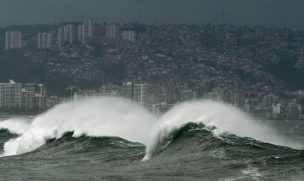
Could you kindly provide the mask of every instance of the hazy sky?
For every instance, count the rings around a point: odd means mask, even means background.
[[[304,0],[0,0],[0,26],[24,24],[44,24],[61,22],[66,21],[80,21],[89,17],[101,22],[129,22],[140,21],[143,23],[168,23],[173,24],[177,23],[194,24],[219,23],[223,22],[238,25],[251,25],[274,26],[287,27],[295,29],[304,29]]]

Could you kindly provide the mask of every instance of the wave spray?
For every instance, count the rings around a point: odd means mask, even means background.
[[[173,133],[189,123],[193,123],[202,124],[208,128],[211,128],[215,136],[219,136],[222,134],[233,134],[240,137],[249,137],[260,141],[278,145],[290,147],[296,149],[302,149],[302,146],[278,134],[274,129],[251,118],[245,113],[239,109],[230,105],[224,103],[207,100],[203,100],[199,101],[186,102],[176,106],[171,110],[162,116],[153,128],[150,139],[146,149],[146,155],[144,161],[161,151],[162,147],[170,142]]]
[[[268,126],[258,122],[239,109],[224,103],[207,100],[194,101],[182,103],[178,105],[160,117],[156,117],[141,106],[129,100],[120,98],[108,97],[97,97],[93,98],[80,100],[76,102],[68,102],[60,104],[47,112],[36,117],[30,122],[11,119],[6,121],[0,121],[0,129],[4,128],[21,136],[10,140],[5,143],[3,156],[20,154],[32,151],[45,144],[48,139],[61,138],[65,132],[73,132],[74,137],[85,135],[93,137],[119,137],[130,141],[142,143],[146,145],[146,155],[144,160],[151,158],[159,152],[159,147],[172,137],[173,133],[189,123],[203,124],[206,128],[212,128],[213,134],[220,137],[221,134],[233,134],[240,137],[249,137],[260,141],[298,149],[302,149],[302,146],[278,134],[275,130]]]
[[[3,156],[14,155],[29,152],[45,144],[47,139],[56,138],[60,138],[65,132],[74,132],[74,137],[85,135],[95,137],[109,136],[114,137],[120,137],[134,142],[147,143],[148,139],[148,134],[156,121],[155,117],[140,106],[128,100],[119,98],[109,97],[102,97],[84,100],[80,100],[76,102],[69,102],[58,105],[49,111],[36,117],[32,122],[29,128],[18,138],[10,140],[5,143]],[[9,126],[5,127],[10,130]]]

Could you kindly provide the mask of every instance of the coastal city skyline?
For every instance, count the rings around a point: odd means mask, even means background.
[[[0,0],[0,180],[37,180],[106,181],[129,180],[212,181],[283,180],[289,181],[304,180],[304,19],[304,0],[94,0]]]
[[[111,77],[102,77],[103,81],[90,87],[73,84],[67,84],[59,91],[50,91],[48,96],[43,95],[43,102],[39,106],[35,106],[35,91],[31,94],[27,94],[24,88],[19,88],[17,97],[23,95],[23,100],[31,100],[31,103],[24,103],[7,110],[7,111],[18,110],[21,112],[29,112],[42,111],[50,108],[59,103],[67,97],[84,97],[105,96],[110,95],[115,96],[119,96],[131,99],[145,106],[151,111],[159,114],[169,109],[180,102],[198,99],[212,99],[232,104],[257,117],[265,119],[294,119],[299,120],[303,119],[304,91],[300,89],[291,90],[287,88],[284,88],[269,75],[262,73],[269,77],[269,81],[264,83],[264,85],[252,84],[260,91],[252,91],[250,87],[242,86],[240,80],[235,80],[235,85],[227,84],[223,82],[215,86],[207,82],[193,86],[193,82],[177,82],[165,85],[163,80],[157,81],[126,77],[119,80],[112,80]],[[131,66],[134,58],[128,58],[124,60],[123,55],[115,54],[116,48],[122,47],[136,50],[142,62],[151,62],[152,57],[157,60],[166,58],[168,52],[155,52],[148,54],[143,50],[137,50],[137,47],[144,43],[146,34],[141,31],[138,27],[144,28],[147,27],[167,31],[166,28],[171,28],[173,29],[179,25],[157,26],[134,24],[105,23],[101,24],[94,22],[94,19],[87,19],[82,22],[66,23],[58,25],[51,25],[47,31],[35,30],[35,32],[25,33],[20,30],[12,28],[8,28],[5,32],[4,41],[5,52],[15,51],[25,49],[35,54],[36,60],[46,62],[40,56],[48,52],[63,52],[66,56],[76,60],[80,58],[85,62],[89,63],[92,58],[100,61],[100,56],[91,53],[90,49],[95,48],[97,43],[105,47],[97,51],[110,51],[106,53],[109,60],[103,60],[111,63],[122,62],[124,66]],[[244,27],[235,27],[212,25],[206,26],[197,26],[192,28],[204,29],[208,31],[215,31],[217,27],[222,31],[228,31],[227,35],[234,31]],[[261,33],[271,31],[281,33],[287,30],[281,29],[270,29],[258,27],[252,27],[251,30]],[[80,46],[85,46],[89,47],[89,52],[83,55],[78,55],[76,48]],[[66,91],[70,87],[75,87],[75,94],[67,96]],[[215,57],[221,63],[229,57]],[[134,92],[133,89],[137,86],[141,86],[141,92]],[[186,29],[184,33],[190,32],[192,27],[184,25]],[[109,92],[103,87],[108,85],[112,88]],[[193,40],[182,40],[187,44],[191,43]],[[221,74],[212,77],[221,79]],[[75,52],[69,55],[65,53],[72,51],[71,50]],[[92,72],[89,67],[85,72]],[[67,66],[66,68],[62,67],[65,71],[70,68]],[[207,54],[209,50],[201,50]],[[211,64],[206,56],[207,60],[207,65]],[[126,87],[128,82],[130,82],[129,88]],[[39,84],[48,84],[40,81]],[[249,61],[244,59],[240,59],[240,61]],[[111,54],[115,56],[110,59]],[[157,76],[157,72],[152,73]],[[24,82],[25,86],[29,82]],[[236,90],[241,86],[241,90]],[[127,94],[124,90],[129,90]],[[275,40],[269,40],[270,43]],[[244,71],[253,71],[249,69]],[[226,42],[230,43],[231,39]],[[261,74],[257,72],[253,74]],[[2,109],[6,107],[2,105]],[[142,98],[140,101],[138,97]],[[232,66],[233,69],[237,68]]]

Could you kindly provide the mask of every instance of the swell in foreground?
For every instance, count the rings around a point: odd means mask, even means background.
[[[140,106],[128,100],[110,97],[103,97],[92,99],[64,103],[43,114],[36,117],[32,120],[24,119],[12,119],[0,121],[0,133],[3,138],[0,142],[3,147],[3,156],[16,155],[11,157],[2,157],[0,164],[1,176],[6,175],[5,179],[15,179],[11,170],[17,169],[21,173],[28,173],[29,177],[25,175],[21,178],[30,178],[30,174],[36,173],[38,179],[50,179],[50,175],[55,179],[87,179],[94,175],[99,179],[117,180],[121,178],[138,179],[154,178],[162,180],[168,178],[170,174],[172,179],[177,178],[181,179],[185,178],[199,179],[203,177],[210,180],[217,179],[229,180],[246,179],[257,180],[261,178],[276,179],[302,178],[303,173],[299,168],[304,167],[303,162],[302,146],[287,138],[282,136],[270,127],[254,120],[237,108],[218,102],[206,100],[188,102],[178,105],[160,117],[154,116]],[[20,160],[26,162],[31,160],[31,165],[20,164]],[[143,158],[150,161],[141,162]],[[7,163],[11,163],[9,167]]]

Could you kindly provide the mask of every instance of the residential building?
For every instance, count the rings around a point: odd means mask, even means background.
[[[103,85],[99,88],[99,92],[100,92],[102,96],[118,96],[120,95],[119,91],[120,87],[117,85],[111,83],[107,83]]]
[[[130,41],[131,42],[135,42],[135,32],[133,31],[123,31],[121,34],[123,40]]]
[[[38,33],[37,38],[37,45],[38,49],[47,49],[52,47],[52,37],[51,33],[47,33],[46,32],[42,33]]]
[[[93,30],[94,24],[93,19],[89,19],[84,22],[86,36],[89,37],[93,37]]]
[[[86,44],[87,38],[86,34],[86,30],[85,25],[81,24],[83,25],[78,25],[78,35],[77,33],[78,37],[78,41],[82,43],[82,44]]]
[[[64,37],[63,39],[66,44],[66,42],[72,44],[74,40],[74,25],[70,25],[72,24],[68,25],[65,25],[63,30],[64,32],[63,37]]]
[[[26,84],[25,83],[24,88],[25,92],[33,92],[34,96],[34,109],[39,110],[44,110],[46,107],[46,89],[44,84],[30,83]],[[23,107],[22,107],[23,109],[25,108]],[[31,93],[26,93],[29,94]]]
[[[146,103],[147,95],[148,85],[146,84],[135,84],[132,82],[123,82],[121,89],[121,96],[127,98],[131,99],[143,105],[147,104]]]
[[[118,32],[118,28],[116,24],[110,24],[106,25],[105,33],[106,32],[105,36],[108,38],[117,38]]]
[[[63,45],[67,43],[72,44],[73,44],[74,40],[75,33],[74,32],[74,26],[75,25],[69,24],[62,27],[59,27],[58,30],[57,39],[57,43],[58,47],[62,47]]]
[[[21,106],[22,110],[27,111],[25,112],[34,110],[35,106],[35,95],[34,90],[26,88],[22,88],[22,97]]]
[[[23,41],[22,40],[22,33],[18,31],[7,31],[5,34],[5,50],[14,49],[14,48],[18,49],[22,48]]]
[[[20,83],[16,83],[15,81],[11,80],[10,79],[9,83],[0,83],[0,110],[10,111],[13,110],[18,110],[21,108],[22,98],[22,91],[21,93],[22,88],[22,84]]]
[[[88,38],[92,38],[93,36],[93,19],[90,19],[86,20],[83,24],[79,25],[78,24],[78,29],[77,33],[78,37],[78,41],[82,43],[82,44],[86,44]]]

